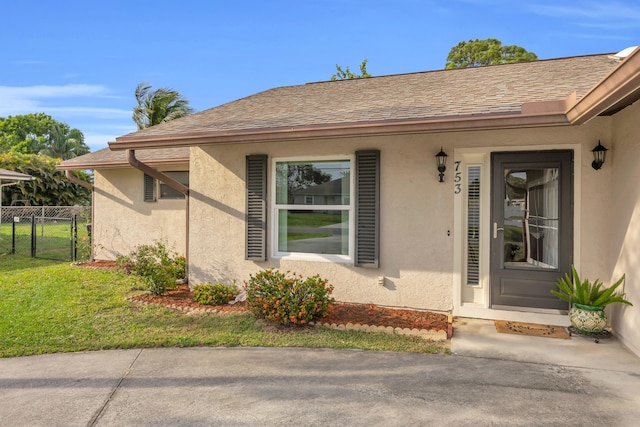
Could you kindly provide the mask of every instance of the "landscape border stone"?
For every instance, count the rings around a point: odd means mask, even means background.
[[[385,333],[420,337],[428,341],[439,342],[447,341],[451,337],[448,333],[448,331],[440,330],[414,329],[404,328],[395,328],[391,326],[360,324],[356,323],[340,324],[318,321],[308,323],[311,325],[323,327],[336,330],[352,330],[368,332],[380,332]],[[195,308],[182,306],[175,304],[168,305],[164,304],[138,300],[132,297],[126,299],[132,303],[146,306],[150,305],[155,306],[164,306],[181,312],[187,314],[208,314],[225,315],[237,313],[215,309],[215,307],[205,307]],[[449,330],[452,326],[452,317],[449,315]]]

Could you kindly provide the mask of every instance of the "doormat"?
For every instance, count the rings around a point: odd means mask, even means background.
[[[561,339],[571,339],[565,328],[560,326],[544,325],[509,321],[495,320],[496,332],[503,333],[532,336],[556,338]]]

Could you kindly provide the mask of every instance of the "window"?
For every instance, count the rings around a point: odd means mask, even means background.
[[[469,166],[467,170],[468,182],[467,207],[467,285],[479,285],[479,276],[480,234],[480,186],[481,170],[480,166]]]
[[[348,259],[351,254],[353,208],[351,204],[351,159],[332,159],[330,160],[292,161],[275,161],[275,204],[274,208],[275,254],[282,255],[298,253],[307,254],[334,255]]]
[[[144,173],[144,201],[149,202],[154,202],[158,199],[184,199],[185,195],[166,184],[158,181],[154,178]],[[189,185],[189,171],[167,171],[162,173],[188,187]]]
[[[377,149],[355,152],[355,163],[351,158],[320,159],[305,161],[280,159],[272,163],[274,180],[272,209],[274,213],[271,228],[273,235],[272,254],[279,256],[291,255],[315,259],[352,260],[356,267],[379,268],[379,187],[380,154]],[[245,259],[255,261],[266,261],[267,222],[267,155],[248,155],[246,159],[246,236]]]
[[[168,185],[159,181],[159,199],[184,199],[184,194],[172,188]],[[189,171],[168,171],[162,173],[188,187],[189,185]]]

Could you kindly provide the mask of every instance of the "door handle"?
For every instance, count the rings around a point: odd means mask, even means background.
[[[498,233],[498,231],[504,231],[504,228],[502,227],[498,227],[496,222],[494,222],[493,225],[493,238],[496,239],[497,239]]]

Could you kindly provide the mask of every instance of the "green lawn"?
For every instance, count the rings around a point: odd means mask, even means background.
[[[59,352],[131,348],[208,346],[265,346],[354,349],[436,353],[448,352],[446,344],[433,344],[416,337],[354,331],[339,331],[320,328],[290,329],[278,332],[267,330],[255,325],[255,317],[245,314],[220,316],[208,314],[186,315],[163,307],[135,305],[127,300],[129,296],[142,292],[137,278],[112,271],[90,270],[70,266],[68,262],[58,262],[13,255],[0,255],[0,357],[8,357]]]
[[[65,260],[71,259],[71,248],[70,244],[71,230],[71,223],[68,221],[59,221],[57,222],[36,223],[36,253],[37,257]],[[32,231],[30,222],[21,222],[15,224],[15,253],[19,255],[29,255],[31,252],[31,235]],[[0,224],[0,254],[7,254],[11,252],[13,247],[12,224],[9,223]],[[85,223],[78,222],[77,229],[78,242],[76,254],[79,259],[85,259],[88,255],[88,246],[89,238]]]
[[[287,216],[287,225],[290,227],[303,227],[318,228],[324,226],[336,224],[343,222],[343,217],[341,213],[321,213],[309,212],[299,213],[289,212]]]

